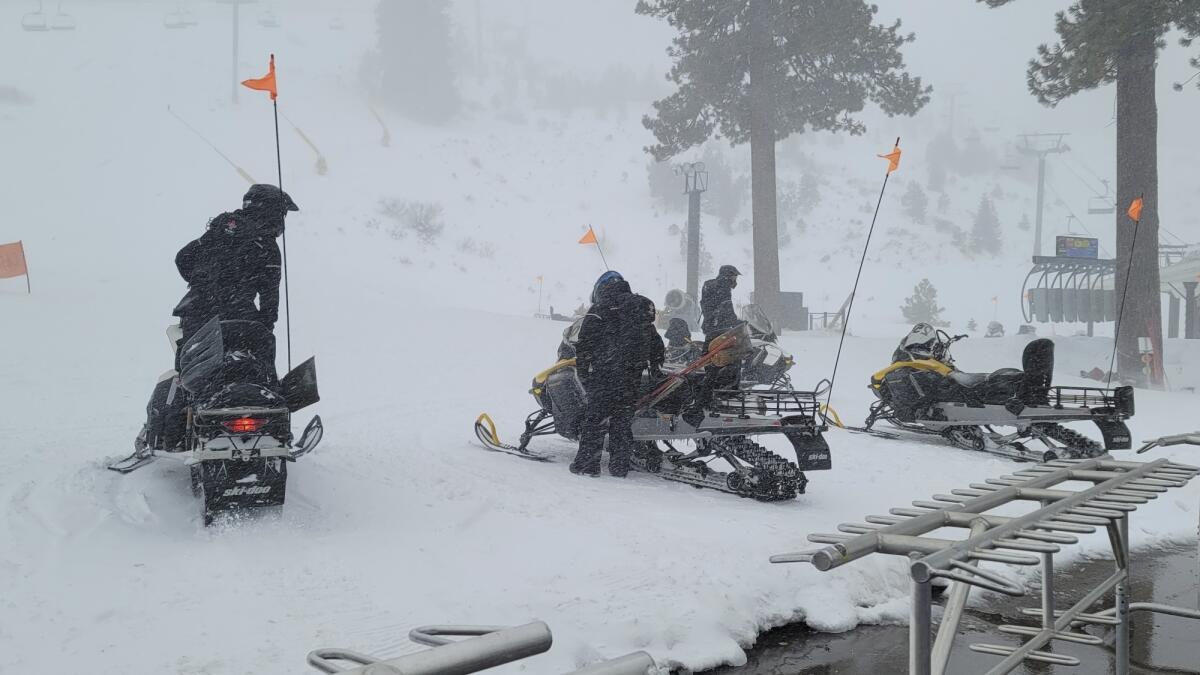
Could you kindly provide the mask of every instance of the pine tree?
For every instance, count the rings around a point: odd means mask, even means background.
[[[975,216],[971,236],[971,248],[974,253],[994,256],[998,255],[1002,249],[1000,222],[993,203],[986,193],[981,199],[980,204]]]
[[[931,191],[944,192],[949,171],[958,162],[959,150],[952,136],[947,132],[942,132],[935,136],[928,144],[926,149],[927,185]]]
[[[914,289],[914,294],[905,300],[905,305],[900,308],[905,319],[911,323],[928,323],[936,327],[946,327],[950,324],[942,320],[940,314],[945,308],[937,306],[937,292],[928,279],[923,279]]]
[[[801,178],[798,191],[798,202],[800,207],[807,213],[820,204],[821,200],[820,187],[820,181],[812,170],[805,172]]]
[[[382,101],[413,120],[428,123],[444,123],[461,109],[461,100],[457,89],[448,0],[379,0],[376,10],[377,34],[377,50],[374,55],[377,71],[369,73],[369,83],[373,91]]]
[[[917,224],[924,224],[927,215],[928,197],[924,191],[916,181],[910,181],[907,190],[901,199],[901,203],[904,213]]]
[[[969,333],[975,333],[978,329],[978,325],[975,319],[971,318],[968,322],[966,327]]]
[[[809,129],[862,134],[866,126],[855,116],[869,102],[877,103],[888,115],[912,115],[928,101],[929,88],[906,72],[900,48],[914,37],[900,33],[900,24],[874,24],[876,7],[859,0],[638,0],[637,13],[666,19],[678,32],[670,51],[675,60],[668,77],[678,90],[654,104],[655,114],[643,122],[655,135],[658,143],[647,150],[660,160],[671,157],[718,134],[736,144],[749,143],[751,148],[755,294],[761,306],[772,307],[779,291],[777,188],[775,172],[775,146],[778,141]]]
[[[1031,227],[1030,219],[1027,213],[1023,213],[1021,219],[1018,224],[1018,229],[1025,231],[1029,231]]]
[[[1143,381],[1137,338],[1148,332],[1157,354],[1162,355],[1160,288],[1158,269],[1158,182],[1156,76],[1157,52],[1166,45],[1165,35],[1175,28],[1182,32],[1184,43],[1200,36],[1200,4],[1192,0],[1076,0],[1066,10],[1055,14],[1055,29],[1060,41],[1052,46],[1040,45],[1028,68],[1027,81],[1031,93],[1043,104],[1052,107],[1075,94],[1116,83],[1117,203],[1116,217],[1118,260],[1115,286],[1118,296],[1128,292],[1125,317],[1132,329],[1119,330],[1118,370],[1123,376]],[[1134,223],[1124,217],[1124,207],[1144,193],[1145,210],[1134,247]],[[1013,0],[977,0],[995,8]],[[1133,274],[1128,280],[1125,272],[1131,259]]]

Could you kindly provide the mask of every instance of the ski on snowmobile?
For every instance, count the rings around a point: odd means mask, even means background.
[[[1034,340],[1025,347],[1022,370],[1004,369],[988,374],[963,373],[955,368],[948,347],[965,336],[952,336],[919,324],[899,347],[891,365],[873,376],[869,387],[877,397],[863,426],[849,430],[880,435],[923,437],[941,437],[959,448],[1036,462],[1101,456],[1110,450],[1131,449],[1131,436],[1125,422],[1135,411],[1132,387],[1107,388],[1051,386],[1054,344],[1048,339]],[[1102,444],[1063,425],[1089,421],[1097,426],[1103,438]],[[882,420],[901,433],[874,429]],[[1011,427],[1015,431],[1001,432],[995,427]]]
[[[545,435],[540,433],[536,434],[531,434],[527,437],[523,433],[520,445],[513,445],[502,442],[499,437],[494,421],[487,413],[481,413],[475,422],[474,427],[476,436],[487,450],[504,453],[530,460],[548,462],[553,460],[550,456],[534,452],[525,447],[533,435]],[[541,419],[532,424],[534,429],[540,424]],[[531,427],[527,418],[527,430]],[[533,418],[539,413],[535,413],[529,417]]]

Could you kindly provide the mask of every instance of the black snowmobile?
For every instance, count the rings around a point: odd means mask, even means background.
[[[108,468],[126,474],[149,463],[162,454],[185,455],[190,466],[193,493],[203,498],[203,523],[210,526],[217,512],[246,507],[282,506],[286,493],[287,464],[315,449],[324,434],[320,416],[314,416],[297,442],[293,443],[290,414],[319,401],[314,358],[303,363],[280,380],[274,372],[275,344],[271,330],[254,321],[223,321],[213,318],[180,348],[178,374],[160,382],[148,407],[148,420],[135,442],[135,453]],[[181,443],[172,444],[168,438],[179,434],[170,428],[175,421],[169,411],[173,397],[184,396],[186,421]]]
[[[815,392],[740,389],[716,390],[702,415],[687,414],[702,385],[704,367],[724,367],[743,359],[751,348],[748,328],[744,324],[712,341],[707,353],[658,382],[645,381],[632,428],[636,445],[633,468],[670,480],[767,501],[789,500],[804,492],[808,481],[804,472],[831,469],[831,460]],[[570,440],[578,440],[585,401],[573,358],[566,358],[534,377],[531,392],[540,407],[528,416],[518,446],[501,443],[492,419],[485,413],[475,422],[475,433],[486,448],[542,461],[550,458],[527,449],[532,438],[556,434]],[[751,441],[752,435],[783,434],[790,442],[797,456],[794,463]],[[686,453],[675,448],[674,442],[693,441],[696,449]],[[710,464],[720,458],[731,470],[721,472]]]
[[[873,375],[869,387],[879,399],[872,405],[863,430],[890,436],[895,435],[873,429],[880,420],[904,431],[941,436],[962,448],[1031,461],[1098,457],[1109,450],[1130,449],[1132,440],[1125,421],[1134,414],[1134,396],[1132,387],[1109,389],[1053,386],[1054,343],[1047,339],[1032,340],[1023,352],[1023,369],[1003,369],[988,373],[966,373],[956,369],[948,348],[966,335],[951,336],[926,324],[918,324],[895,351],[891,365]],[[1103,445],[1062,425],[1082,421],[1094,422],[1103,436]],[[1004,434],[993,429],[997,426],[1016,428],[1014,432]],[[1029,448],[1029,441],[1038,441],[1045,449]]]

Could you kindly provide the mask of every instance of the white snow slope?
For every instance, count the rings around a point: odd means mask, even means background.
[[[504,672],[552,673],[644,648],[663,664],[697,669],[739,661],[760,630],[794,620],[831,632],[904,617],[907,588],[900,560],[868,560],[831,573],[767,564],[768,555],[806,547],[806,534],[1015,468],[1011,462],[934,445],[891,442],[832,430],[834,470],[810,475],[809,494],[786,504],[761,504],[636,474],[627,480],[576,478],[565,469],[574,447],[558,439],[538,444],[558,460],[544,465],[482,451],[469,431],[476,414],[487,409],[511,438],[533,403],[526,392],[531,376],[550,362],[563,324],[526,318],[538,260],[560,271],[571,304],[595,274],[592,252],[572,243],[589,214],[602,212],[632,237],[648,208],[644,189],[606,182],[624,163],[640,187],[644,136],[635,119],[567,121],[543,130],[468,119],[449,132],[394,124],[392,151],[376,146],[374,124],[349,85],[357,58],[284,48],[324,40],[352,55],[366,15],[348,15],[346,35],[317,34],[329,17],[297,15],[278,46],[262,30],[246,30],[243,55],[279,51],[285,104],[329,156],[331,175],[315,177],[306,149],[287,132],[285,184],[304,210],[289,222],[295,361],[317,354],[327,432],[323,446],[292,468],[287,507],[279,518],[252,518],[204,529],[182,465],[165,459],[127,477],[104,470],[105,463],[128,452],[154,379],[171,361],[161,330],[183,289],[170,264],[174,253],[212,214],[234,207],[244,184],[164,112],[169,102],[266,182],[272,171],[267,102],[248,91],[239,109],[226,105],[224,43],[220,33],[164,34],[144,4],[79,8],[77,34],[21,34],[7,9],[0,26],[0,57],[21,56],[38,67],[2,75],[34,100],[0,108],[1,241],[27,241],[35,293],[27,297],[21,280],[0,282],[0,651],[10,672],[267,674],[303,672],[307,650],[334,645],[387,656],[417,649],[404,638],[411,627],[431,623],[511,624],[542,618],[555,630],[555,649]],[[885,362],[902,328],[897,317],[878,314],[848,341],[834,404],[848,421],[861,419],[868,403],[865,379]],[[367,226],[382,197],[443,201],[451,233],[439,247],[395,240]],[[1200,486],[1190,486],[1143,508],[1132,518],[1135,543],[1194,536]],[[1195,395],[1139,392],[1135,437],[1180,432],[1195,426]],[[808,385],[828,375],[836,337],[787,335],[783,344],[797,356],[796,382]],[[970,340],[957,351],[962,368],[982,370],[1018,363],[1022,340]],[[1106,360],[1107,341],[1070,338],[1058,341],[1060,381]],[[662,221],[625,247],[630,270],[649,269],[654,248],[676,251]],[[590,187],[569,174],[589,150],[604,169]],[[462,252],[455,242],[467,235],[496,243],[493,259]],[[1180,372],[1196,373],[1196,344],[1171,343]],[[247,76],[259,74],[266,58],[243,63]],[[209,7],[202,20],[215,24],[223,16]],[[1100,550],[1106,542],[1093,539],[1077,550]]]

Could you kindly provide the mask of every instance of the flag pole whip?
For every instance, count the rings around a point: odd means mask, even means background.
[[[601,256],[602,260],[607,272],[611,269],[608,264],[598,237],[596,237],[596,246],[599,253]],[[590,230],[592,226],[589,225]],[[594,235],[594,228],[593,230],[592,230]]]
[[[1138,230],[1140,226],[1141,212],[1144,201],[1144,193],[1132,203],[1128,212],[1135,223],[1129,258],[1122,295],[1121,302],[1119,306],[1114,329],[1114,340],[1108,375],[1106,384],[1106,388],[1110,388],[1116,356],[1119,348],[1119,333],[1123,320],[1123,311],[1129,286],[1134,257],[1136,252]]]
[[[848,327],[852,307],[857,295],[857,291],[868,250],[890,174],[898,167],[900,155],[899,144],[901,138],[897,137],[892,154],[879,156],[889,159],[890,163],[881,188],[858,268],[852,292],[843,317],[841,333],[830,380],[826,404],[823,415],[824,423],[828,423],[829,406],[831,405],[834,385]]]
[[[288,278],[288,264],[286,226],[282,232],[282,248],[285,312],[285,322],[287,353],[288,373],[292,368],[292,359],[290,317],[290,298]],[[280,199],[281,217],[286,220],[287,210],[286,200],[283,196],[281,152],[280,145],[278,104],[273,100],[275,135],[277,154],[277,166],[278,184],[280,192]]]
[[[288,211],[287,201],[284,197],[282,181],[281,145],[280,141],[277,80],[276,75],[275,57],[272,53],[270,57],[268,74],[261,78],[246,80],[242,82],[243,86],[253,89],[269,92],[273,107],[277,165],[278,187],[280,195],[282,250],[282,269],[286,323],[287,365],[290,373],[292,364],[291,351],[290,308],[290,296],[288,284],[288,274],[286,232],[285,220]]]

